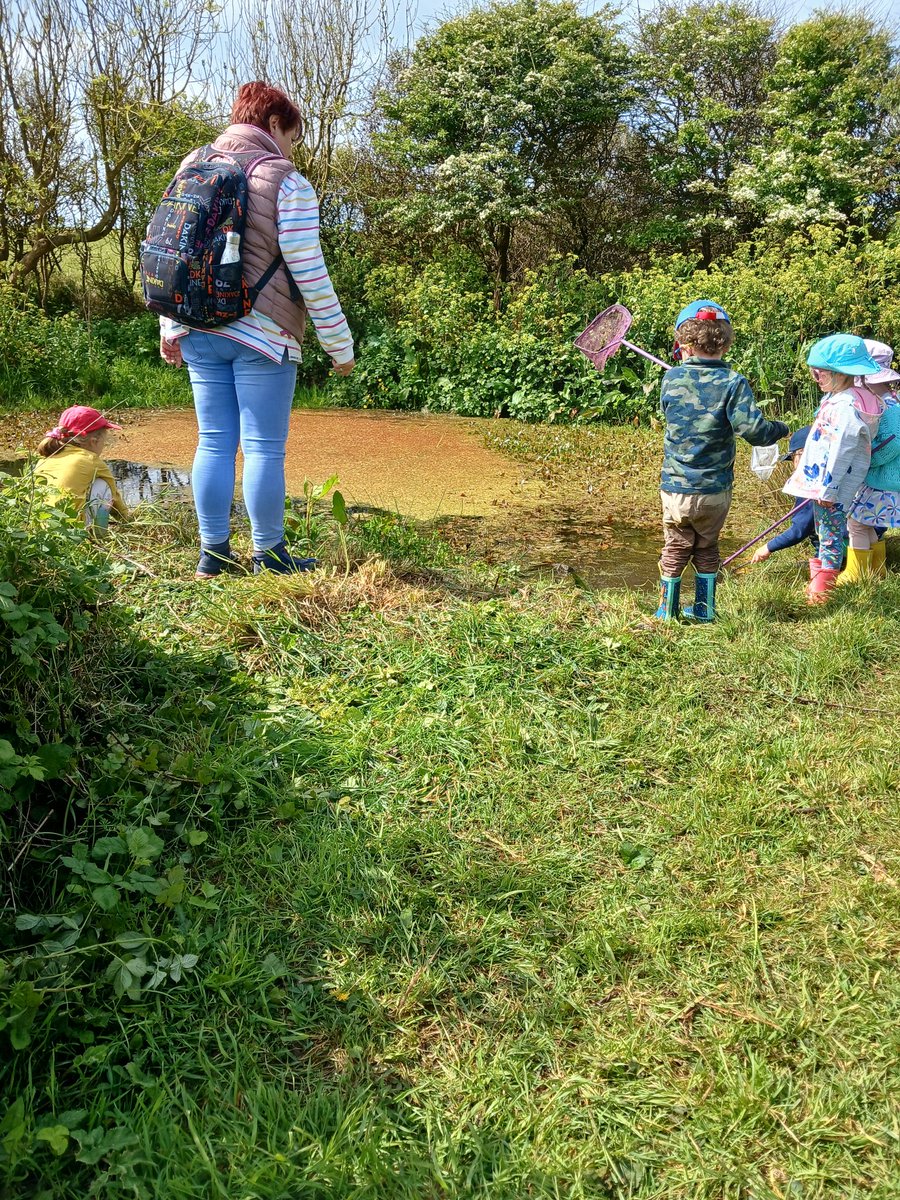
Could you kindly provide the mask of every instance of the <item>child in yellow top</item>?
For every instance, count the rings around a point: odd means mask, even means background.
[[[111,430],[120,430],[120,426],[108,420],[94,408],[74,405],[62,413],[55,428],[47,433],[38,446],[41,461],[36,468],[34,475],[58,491],[68,493],[75,498],[87,524],[105,528],[111,512],[121,519],[128,519],[129,511],[119,493],[111,471],[100,455]]]

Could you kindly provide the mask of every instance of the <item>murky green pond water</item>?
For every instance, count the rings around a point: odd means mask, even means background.
[[[305,478],[320,482],[336,473],[347,502],[360,510],[385,510],[440,526],[452,540],[491,562],[515,562],[527,573],[574,574],[585,586],[651,587],[658,577],[659,533],[609,522],[591,508],[590,497],[574,496],[568,504],[516,462],[486,448],[481,437],[489,422],[451,417],[348,410],[296,411],[292,416],[287,452],[288,491],[300,495]],[[132,506],[173,488],[189,494],[190,466],[196,443],[196,426],[192,410],[124,414],[124,428],[106,454],[127,503]],[[9,449],[0,449],[0,470],[18,471],[21,464]]]

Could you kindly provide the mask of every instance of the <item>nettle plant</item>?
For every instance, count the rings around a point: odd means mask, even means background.
[[[0,1163],[30,1162],[34,1153],[72,1153],[83,1164],[124,1152],[110,1129],[92,1128],[84,1113],[48,1114],[28,1072],[36,1054],[64,1067],[93,1054],[106,1033],[116,1032],[119,1004],[159,1006],[173,989],[194,989],[211,940],[210,917],[219,907],[219,889],[203,864],[225,823],[263,793],[272,766],[267,732],[245,701],[246,683],[232,680],[235,664],[222,655],[202,659],[135,639],[129,611],[115,593],[107,551],[92,541],[72,509],[36,489],[27,478],[0,480],[0,840],[4,863],[4,918],[0,929],[0,1086],[10,1105],[0,1108]]]
[[[168,952],[147,957],[148,941],[131,939],[127,961],[116,948],[125,916],[107,920],[128,897],[148,895],[162,905],[173,905],[183,889],[184,867],[177,864],[160,874],[151,868],[164,849],[163,840],[148,826],[126,826],[115,837],[100,837],[93,846],[78,842],[59,857],[59,877],[47,886],[29,867],[54,858],[52,835],[56,835],[55,852],[66,845],[65,829],[89,806],[99,777],[125,760],[121,750],[100,764],[85,711],[93,701],[86,664],[102,679],[113,658],[95,656],[116,648],[117,631],[99,609],[112,592],[107,564],[72,508],[38,489],[26,476],[4,482],[0,491],[0,665],[4,681],[0,732],[0,834],[22,894],[11,900],[53,900],[57,911],[45,914],[18,912],[14,929],[33,938],[30,946],[15,937],[2,946],[9,955],[0,971],[0,1024],[17,1050],[28,1044],[37,1011],[105,943],[108,975],[119,995],[127,991],[134,998],[144,975],[182,973],[192,965]]]
[[[10,835],[4,814],[29,800],[37,784],[57,779],[72,755],[67,727],[70,653],[82,650],[90,639],[98,605],[111,589],[105,571],[91,550],[88,534],[70,506],[55,503],[26,476],[19,478],[0,477],[0,671],[4,684],[0,710],[0,826],[0,841],[8,842]]]

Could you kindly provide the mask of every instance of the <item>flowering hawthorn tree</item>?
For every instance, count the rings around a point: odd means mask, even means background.
[[[631,98],[628,59],[609,10],[583,17],[569,0],[512,0],[454,18],[420,40],[406,64],[395,64],[392,82],[381,99],[385,122],[376,142],[381,150],[412,172],[413,190],[392,204],[392,218],[400,225],[427,227],[434,233],[472,233],[491,258],[499,289],[510,278],[510,243],[515,223],[552,214],[561,206],[570,179],[579,173],[600,174],[614,138],[618,119]]]

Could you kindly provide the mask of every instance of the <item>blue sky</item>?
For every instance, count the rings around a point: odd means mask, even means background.
[[[848,8],[841,0],[784,0],[780,3],[772,3],[769,7],[777,12],[777,16],[785,23],[800,21],[817,9]],[[445,14],[451,15],[461,8],[470,6],[450,3],[445,0],[418,0],[415,27],[419,28],[426,23],[433,23],[437,17]],[[896,25],[900,17],[900,0],[874,0],[860,6],[867,14],[884,19],[886,23]],[[635,16],[642,10],[647,11],[655,5],[637,0],[620,0],[623,11],[623,20],[627,22],[629,16]],[[583,11],[591,11],[602,5],[588,1],[582,5]]]

